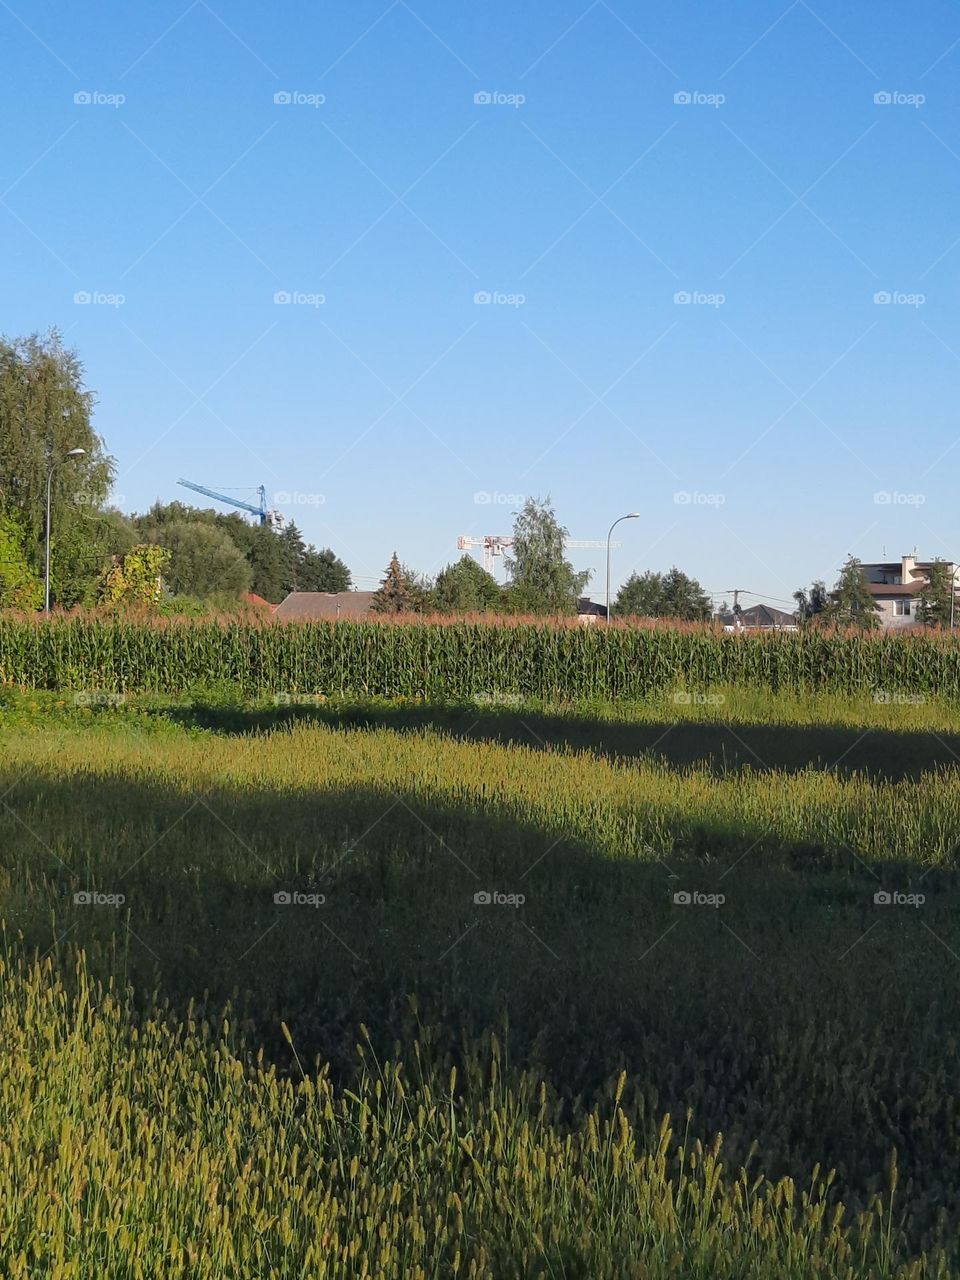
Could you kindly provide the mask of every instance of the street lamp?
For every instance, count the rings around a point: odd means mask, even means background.
[[[50,544],[51,522],[51,488],[53,475],[57,466],[62,462],[85,455],[86,450],[82,448],[75,448],[68,451],[60,458],[52,462],[48,470],[46,490],[45,558],[45,588],[44,613],[49,616],[50,610]]]
[[[606,621],[608,625],[610,621],[610,571],[611,539],[613,531],[618,523],[624,520],[638,518],[640,513],[636,512],[632,512],[617,518],[610,527],[607,538],[606,559]]]

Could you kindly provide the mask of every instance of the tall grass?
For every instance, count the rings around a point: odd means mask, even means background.
[[[232,681],[250,695],[291,692],[452,700],[494,693],[549,700],[635,699],[669,686],[704,688],[720,685],[844,692],[883,691],[960,697],[960,640],[936,634],[862,635],[814,631],[733,636],[705,627],[583,627],[523,621],[508,625],[479,621],[393,625],[378,623],[135,622],[76,616],[47,622],[8,615],[0,618],[0,679],[31,687],[176,692],[200,681]]]
[[[461,1073],[427,1068],[415,1045],[407,1062],[380,1063],[367,1042],[360,1043],[356,1086],[338,1091],[324,1071],[302,1074],[292,1035],[290,1075],[243,1053],[228,1019],[172,1025],[164,1008],[138,1016],[124,993],[89,982],[81,955],[67,986],[52,964],[0,963],[0,1268],[13,1280],[41,1275],[76,1280],[175,1280],[319,1280],[537,1277],[588,1280],[739,1277],[772,1280],[948,1277],[943,1259],[896,1262],[894,1180],[854,1224],[831,1193],[832,1177],[815,1168],[804,1185],[725,1169],[720,1138],[707,1147],[674,1131],[667,1116],[650,1140],[636,1133],[620,1104],[623,1078],[574,1126],[564,1123],[556,1098],[530,1075],[505,1081],[500,1046],[493,1035],[467,1053]]]
[[[416,1043],[431,1080],[466,1071],[476,1040],[495,1027],[505,1047],[504,1080],[512,1092],[526,1069],[556,1092],[556,1132],[577,1134],[612,1076],[627,1071],[621,1104],[644,1152],[662,1114],[694,1112],[691,1131],[705,1142],[722,1131],[727,1161],[804,1182],[817,1159],[838,1171],[834,1189],[855,1221],[884,1189],[884,1160],[897,1149],[903,1174],[895,1215],[913,1249],[938,1247],[960,1219],[960,1044],[952,1033],[960,936],[956,883],[960,772],[937,762],[914,783],[808,768],[799,757],[784,771],[750,762],[734,770],[559,747],[546,717],[531,720],[535,745],[455,737],[400,718],[394,726],[299,722],[268,732],[232,721],[222,733],[199,730],[193,718],[152,720],[87,710],[18,723],[0,732],[0,914],[25,945],[70,972],[65,946],[82,947],[95,977],[161,993],[176,1021],[212,1021],[232,1001],[231,1026],[280,1068],[300,1074],[281,1027],[286,1022],[308,1075],[316,1055],[338,1086],[356,1092],[354,1044],[364,1022],[379,1053],[416,1065]],[[513,1177],[488,1153],[478,1161],[502,1213],[514,1213]],[[547,1275],[619,1274],[574,1250],[540,1265]],[[498,1276],[539,1274],[523,1250],[485,1263]],[[922,907],[876,905],[878,889],[924,896]],[[677,903],[676,890],[725,895],[718,908]],[[598,1227],[585,1184],[578,1223],[585,1237]],[[477,901],[478,890],[524,897],[517,907]],[[880,761],[892,732],[874,729],[867,737]],[[676,1274],[698,1274],[681,1248]]]

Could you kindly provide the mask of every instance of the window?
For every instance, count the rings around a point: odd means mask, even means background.
[[[897,616],[910,616],[911,612],[911,603],[910,599],[899,598],[894,600],[894,614]]]

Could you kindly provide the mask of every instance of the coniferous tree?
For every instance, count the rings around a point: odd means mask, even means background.
[[[870,592],[860,559],[850,555],[842,567],[836,584],[833,590],[828,615],[830,620],[844,626],[855,626],[870,630],[879,625],[879,608]]]
[[[309,544],[303,553],[298,570],[299,590],[327,592],[333,593],[351,590],[351,574],[345,563],[337,557],[331,549],[318,550]]]
[[[414,575],[400,562],[395,550],[382,581],[371,602],[371,609],[374,613],[393,615],[418,612],[422,607],[424,599],[424,591]]]
[[[951,623],[953,601],[955,597],[955,585],[953,580],[951,567],[944,561],[938,558],[933,561],[926,579],[917,597],[917,618],[923,625],[949,627]]]

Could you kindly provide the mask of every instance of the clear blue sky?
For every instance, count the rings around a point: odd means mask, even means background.
[[[314,543],[332,546],[366,587],[396,548],[405,562],[430,573],[456,557],[456,535],[509,532],[516,494],[550,495],[572,536],[599,539],[614,516],[635,508],[643,517],[622,527],[614,574],[677,563],[713,591],[738,586],[778,599],[819,575],[832,582],[844,556],[960,555],[955,473],[960,459],[960,221],[960,11],[944,0],[642,5],[591,0],[453,5],[431,0],[269,5],[179,0],[88,5],[0,0],[4,60],[0,224],[4,270],[0,326],[8,335],[59,326],[81,354],[99,401],[95,422],[118,462],[117,500],[126,511],[180,496],[179,475],[217,487],[266,485]],[[603,553],[576,552],[575,563],[594,569],[593,595],[603,596]]]

